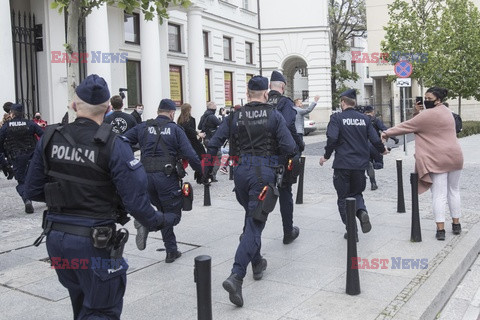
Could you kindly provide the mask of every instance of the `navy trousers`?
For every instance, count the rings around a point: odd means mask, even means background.
[[[252,218],[251,214],[258,204],[257,198],[262,189],[267,183],[275,181],[275,169],[269,167],[261,166],[261,173],[263,184],[260,183],[254,165],[241,164],[235,168],[234,177],[235,190],[237,201],[245,208],[245,221],[243,235],[236,251],[234,264],[232,270],[238,277],[243,279],[245,277],[248,264],[251,262],[255,264],[259,262],[261,258],[261,234],[266,224]]]
[[[78,236],[54,230],[48,234],[46,244],[47,250],[60,282],[69,292],[75,320],[88,319],[120,319],[123,305],[123,298],[126,287],[126,274],[129,265],[122,258],[120,263],[110,264],[110,252],[105,249],[98,249],[93,246],[91,238]],[[79,263],[80,259],[89,260],[88,264],[85,269],[85,264]],[[92,263],[94,259],[98,263]],[[75,260],[78,265],[74,265]]]
[[[283,230],[284,234],[290,234],[293,229],[293,209],[294,205],[293,203],[292,184],[287,184],[279,188],[279,196],[280,210],[282,218]]]
[[[158,210],[164,212],[173,213],[177,216],[171,226],[161,229],[162,236],[167,253],[176,252],[178,248],[173,226],[177,225],[181,219],[182,200],[183,201],[178,179],[176,175],[172,175],[168,177],[160,171],[159,173],[148,173],[148,192],[152,203]]]
[[[346,225],[346,198],[351,197],[356,198],[356,205],[357,211],[361,209],[366,210],[366,209],[362,193],[365,189],[366,185],[366,181],[365,170],[338,169],[334,169],[333,183],[335,188],[337,192],[337,203],[339,212],[343,223]]]
[[[24,155],[19,155],[15,157],[16,158],[12,160],[12,167],[14,174],[15,179],[16,179],[18,184],[16,187],[17,192],[21,196],[23,201],[27,200],[24,196],[24,185],[28,167],[28,165],[32,155],[30,154],[22,154]]]

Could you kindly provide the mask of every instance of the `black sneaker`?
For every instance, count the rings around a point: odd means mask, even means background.
[[[437,230],[436,233],[436,238],[437,240],[441,240],[441,241],[445,240],[445,230]]]
[[[173,262],[180,257],[181,257],[182,253],[178,250],[174,252],[168,252],[166,256],[165,263],[171,263]]]
[[[242,288],[243,280],[238,279],[236,275],[237,274],[232,273],[223,283],[222,285],[225,290],[229,293],[229,300],[234,304],[239,307],[242,307],[244,302],[243,303]]]
[[[461,225],[460,223],[456,224],[452,223],[452,230],[453,234],[457,235],[461,234],[462,228],[461,230]]]
[[[146,244],[148,236],[149,231],[148,228],[139,223],[136,219],[134,222],[134,226],[137,230],[136,241],[137,248],[140,250],[144,250],[146,248]]]
[[[299,233],[299,228],[295,226],[294,226],[290,234],[284,234],[283,241],[284,244],[289,244],[293,242],[297,237],[298,239]]]
[[[369,233],[372,227],[370,222],[368,214],[365,210],[361,209],[357,211],[357,216],[360,221],[361,228],[363,233]]]
[[[34,209],[31,201],[27,199],[27,200],[24,201],[25,205],[25,213],[30,214],[34,213]]]
[[[346,231],[344,234],[344,239],[348,239],[348,234]],[[356,242],[359,242],[358,233],[356,233]]]
[[[371,190],[374,191],[372,190],[377,190],[378,188],[377,184],[376,183],[372,183],[371,186]]]
[[[257,264],[253,264],[252,262],[253,279],[256,280],[261,280],[263,277],[263,271],[265,271],[267,267],[267,260],[263,258]]]

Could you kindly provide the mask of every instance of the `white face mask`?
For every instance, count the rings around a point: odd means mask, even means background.
[[[137,113],[140,115],[144,114],[143,113],[143,109],[136,109]]]

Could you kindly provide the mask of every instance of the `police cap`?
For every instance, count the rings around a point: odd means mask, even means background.
[[[277,71],[273,71],[271,75],[270,81],[280,81],[286,84],[286,80],[285,78],[281,73]]]
[[[176,106],[174,102],[170,99],[162,99],[159,105],[159,110],[167,110],[174,111],[176,110]]]
[[[110,94],[108,86],[104,79],[95,74],[91,74],[81,82],[79,86],[76,88],[76,92],[77,96],[85,102],[91,105],[98,105],[106,102],[110,99]]]
[[[340,97],[346,97],[351,99],[356,100],[356,90],[354,89],[349,89],[345,91],[340,94]]]
[[[14,111],[23,113],[24,111],[24,106],[21,104],[12,104],[10,108],[10,111]]]
[[[375,109],[370,105],[368,105],[364,107],[364,112],[371,112]]]
[[[248,83],[248,89],[254,91],[259,91],[268,90],[268,79],[264,77],[258,75],[251,78]]]

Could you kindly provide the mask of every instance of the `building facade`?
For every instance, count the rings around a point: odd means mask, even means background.
[[[169,8],[169,19],[160,24],[157,19],[146,22],[141,12],[127,13],[118,7],[102,5],[79,23],[79,55],[78,72],[81,78],[94,72],[105,78],[113,95],[122,91],[125,95],[125,106],[131,107],[140,102],[145,106],[144,119],[155,117],[159,101],[163,98],[171,98],[178,106],[187,102],[191,104],[193,116],[198,119],[204,111],[207,101],[214,101],[220,107],[232,107],[246,102],[246,85],[250,77],[259,74],[269,77],[273,70],[283,71],[288,79],[287,95],[293,98],[302,97],[306,100],[318,94],[322,97],[312,118],[321,123],[328,122],[331,102],[330,89],[330,66],[326,1],[302,0],[302,4],[311,8],[310,14],[302,14],[301,19],[295,20],[290,17],[294,7],[289,1],[253,0],[194,0],[189,8]],[[0,57],[5,76],[0,79],[0,102],[15,101],[25,104],[29,117],[39,110],[50,123],[59,122],[67,110],[67,63],[63,55],[66,38],[66,17],[50,7],[53,0],[1,0]]]

